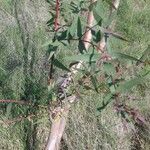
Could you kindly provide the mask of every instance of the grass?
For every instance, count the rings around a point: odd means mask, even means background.
[[[102,105],[103,97],[103,92],[96,94],[90,91],[83,95],[81,100],[72,106],[68,120],[68,123],[65,132],[63,136],[62,147],[63,150],[127,150],[148,150],[150,146],[150,131],[149,126],[150,122],[149,118],[150,114],[149,111],[150,107],[149,98],[149,80],[145,85],[136,87],[130,91],[130,96],[135,97],[134,100],[130,100],[124,97],[122,99],[123,102],[127,102],[129,106],[137,108],[145,117],[147,121],[147,126],[143,127],[135,126],[130,122],[127,126],[127,130],[123,130],[123,126],[120,115],[118,116],[111,102],[101,113],[97,113],[96,107],[97,108]],[[144,0],[139,2],[128,0],[126,1],[122,1],[118,12],[118,16],[116,24],[116,31],[122,33],[131,42],[125,42],[112,38],[111,45],[114,50],[123,52],[131,55],[139,59],[146,48],[147,48],[150,43],[150,28],[149,30],[150,22],[150,15],[149,2]],[[22,56],[22,46],[18,28],[17,26],[5,26],[5,17],[2,18],[3,29],[1,34],[0,47],[1,48],[0,53],[2,57],[0,61],[0,65],[5,71],[8,77],[4,76],[4,73],[0,72],[0,98],[2,99],[7,98],[20,99],[20,95],[24,92],[24,77],[22,64],[18,63],[23,61],[19,58]],[[21,150],[25,149],[26,145],[24,138],[26,135],[24,132],[24,123],[30,122],[32,126],[37,124],[36,133],[36,149],[42,149],[45,145],[49,132],[50,124],[48,118],[47,111],[42,108],[38,108],[39,114],[35,119],[25,119],[15,124],[8,125],[2,122],[5,120],[10,120],[14,117],[24,115],[28,106],[24,106],[20,107],[2,104],[0,106],[1,110],[0,111],[0,124],[2,124],[0,128],[0,149],[7,150],[12,149],[17,150]],[[31,26],[31,41],[29,50],[30,56],[32,53],[32,46],[34,45],[36,50],[34,67],[35,77],[33,92],[38,92],[40,100],[39,104],[46,100],[45,84],[46,82],[46,72],[43,71],[45,66],[40,66],[45,59],[45,53],[46,49],[41,46],[44,42],[48,40],[50,35],[45,31],[45,25],[48,15],[44,7],[44,0],[42,2],[36,1],[33,6],[29,7],[29,3],[26,3],[28,9],[23,11],[33,12],[29,15],[34,18],[38,18],[38,22],[34,23],[38,29],[34,29],[33,23]],[[11,0],[1,1],[0,0],[1,8],[10,14],[11,14]],[[131,67],[131,70],[126,70],[124,74],[128,79],[139,71]],[[57,57],[61,59],[67,64],[65,60],[63,60],[63,56],[70,54],[70,52],[65,51]],[[17,61],[16,66],[9,67],[11,63]],[[14,116],[11,115],[11,107],[14,108]],[[45,13],[39,9],[39,5],[41,6]],[[39,85],[42,85],[40,89],[41,93],[38,90]],[[42,14],[37,15],[38,10]],[[36,7],[36,11],[34,11],[34,7]],[[133,129],[135,127],[135,133]]]

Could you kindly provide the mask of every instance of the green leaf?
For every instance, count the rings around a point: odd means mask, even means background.
[[[113,52],[112,55],[117,58],[124,59],[126,59],[134,61],[138,61],[140,60],[136,58],[129,55],[128,55],[121,53],[117,52]]]
[[[58,46],[49,45],[48,48],[47,52],[50,54],[51,52],[55,52],[57,50]]]
[[[65,57],[66,60],[77,61],[91,62],[96,62],[97,60],[97,58],[98,60],[100,56],[98,56],[100,55],[95,53],[93,54],[91,54],[85,53],[87,54],[83,54],[71,56]],[[91,56],[91,55],[92,55],[92,59]]]
[[[97,4],[96,2],[93,8],[93,13],[94,17],[97,22],[98,25],[100,26],[105,23],[106,20],[108,16],[106,9],[106,8],[102,2],[101,1],[97,1]]]
[[[147,62],[145,61],[150,62],[150,46],[149,44],[147,48],[143,53],[143,54],[139,60],[139,62],[137,62],[137,64],[138,66],[140,62]]]
[[[115,69],[114,66],[110,63],[104,63],[104,71],[105,71],[107,75],[112,75],[112,77],[115,73]]]
[[[124,93],[129,91],[135,86],[144,82],[144,78],[142,77],[137,77],[135,78],[125,82],[124,84],[120,84],[117,88],[116,91],[119,92]]]
[[[113,99],[113,94],[110,94],[110,93],[106,95],[103,99],[102,106],[98,107],[97,110],[99,112],[100,112],[107,107],[107,106]]]
[[[96,43],[100,41],[101,39],[101,34],[100,29],[96,34]]]
[[[57,36],[57,40],[60,41],[66,39],[67,37],[68,30],[64,30],[66,31],[62,31],[60,35]]]
[[[106,19],[104,26],[106,27],[110,26],[114,19],[115,20],[117,17],[117,11],[115,11],[109,15],[111,16],[107,18]]]
[[[108,38],[107,41],[106,47],[108,54],[110,54],[112,57],[114,52],[110,44],[110,38]]]
[[[94,30],[91,30],[93,37],[93,41],[97,43],[101,40],[102,34],[101,36],[101,31],[99,29],[96,33]]]
[[[69,29],[70,34],[72,35],[70,36],[74,36],[76,32],[77,28],[77,18],[75,18],[72,23]]]
[[[82,34],[82,26],[81,22],[80,17],[78,17],[77,26],[77,34],[78,38],[81,38]]]
[[[102,23],[102,18],[99,14],[96,9],[93,9],[93,13],[94,17],[97,22],[97,23],[100,27]]]
[[[52,17],[46,24],[49,26],[53,25],[54,23],[55,16],[52,14]]]
[[[49,61],[55,53],[53,50],[52,52],[50,52],[48,59]]]
[[[84,45],[83,41],[79,40],[78,47],[79,50],[82,55],[85,50],[86,52],[85,43]]]
[[[109,87],[112,94],[115,94],[116,90],[114,85],[112,85]]]
[[[46,2],[53,6],[55,6],[55,4],[54,0],[46,0]]]
[[[58,60],[56,58],[53,62],[53,65],[63,70],[71,72],[70,71],[70,70]]]

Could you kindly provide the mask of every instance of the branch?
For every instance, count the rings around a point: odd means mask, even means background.
[[[70,105],[69,105],[64,108],[66,109],[61,109],[61,107],[57,107],[54,111],[56,111],[57,114],[56,115],[52,122],[51,130],[49,136],[48,140],[47,140],[48,142],[46,148],[46,150],[58,150],[60,146],[60,142],[65,128],[66,124],[69,111],[70,107]]]
[[[56,15],[54,25],[54,30],[57,31],[58,30],[59,20],[59,13],[60,1],[58,0],[56,0],[56,9],[55,7],[56,11]]]
[[[60,143],[66,124],[67,118],[69,111],[69,110],[71,106],[70,104],[65,104],[64,108],[62,110],[60,107],[56,107],[56,109],[52,112],[52,116],[54,114],[56,115],[51,119],[53,119],[51,129],[47,143],[46,148],[44,149],[49,150],[59,150]],[[85,34],[82,40],[83,40],[84,44],[86,49],[88,49],[91,44],[91,39],[92,37],[91,30],[89,30],[93,25],[94,19],[93,12],[91,11],[89,11],[87,19],[87,25],[86,29]],[[73,72],[67,74],[68,81],[72,74],[72,73],[75,74],[77,73],[77,69],[75,68],[80,68],[82,64],[82,62],[80,62],[77,64],[72,66],[70,70]],[[67,100],[71,102],[74,102],[76,98],[77,97],[73,95],[73,96],[68,97]],[[63,81],[60,86],[62,86],[66,80]],[[94,1],[95,3],[95,0],[91,0],[91,5]],[[71,80],[70,82],[69,86],[71,84]]]
[[[25,101],[15,100],[6,99],[8,100],[1,99],[3,100],[0,100],[0,103],[14,103],[24,105],[31,105],[31,103]]]
[[[62,108],[59,106],[56,107],[52,112],[52,117],[49,118],[52,118],[52,124],[51,129],[47,143],[46,148],[44,149],[49,150],[59,150],[60,144],[61,139],[66,125],[67,118],[69,111],[70,107],[71,107],[70,103],[64,103],[64,107]],[[104,49],[106,43],[102,41],[98,44],[100,44],[100,46],[102,46],[103,43],[103,47],[100,47],[92,44],[91,40],[92,38],[91,29],[93,26],[94,19],[93,12],[91,11],[89,11],[87,18],[87,26],[85,30],[85,34],[83,36],[82,40],[84,44],[87,51],[90,46],[91,45],[95,47],[102,52],[101,50],[105,50]],[[73,72],[65,74],[67,75],[66,80],[62,80],[64,81],[58,86],[62,88],[63,88],[62,85],[65,85],[67,78],[70,82],[68,86],[70,86],[71,82],[69,78],[72,77],[72,73],[75,74],[78,72],[76,68],[80,69],[82,65],[82,61],[81,61],[77,64],[72,66],[70,69]],[[74,102],[76,98],[76,96],[72,96],[74,95],[71,96],[66,98],[68,102]],[[95,2],[97,0],[91,0],[91,4]],[[118,6],[118,2],[116,6],[114,2],[114,6],[117,8]],[[104,39],[105,40],[105,36]]]

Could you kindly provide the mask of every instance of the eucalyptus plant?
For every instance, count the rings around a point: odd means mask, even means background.
[[[36,149],[38,142],[37,142],[39,131],[38,127],[39,123],[43,128],[45,121],[49,125],[45,130],[48,128],[49,136],[46,144],[42,141],[46,149],[53,150],[60,149],[62,139],[66,125],[70,125],[68,121],[70,110],[75,110],[74,106],[80,105],[86,98],[92,103],[91,94],[96,95],[96,100],[97,105],[93,108],[95,111],[94,117],[98,120],[104,111],[110,108],[111,113],[114,109],[125,127],[131,123],[136,127],[145,127],[147,123],[141,112],[134,106],[130,106],[129,102],[134,100],[133,94],[139,91],[144,91],[143,88],[147,88],[149,84],[150,60],[149,61],[150,49],[150,45],[145,45],[145,50],[139,53],[134,49],[128,49],[129,53],[123,49],[127,45],[132,45],[134,41],[134,36],[130,37],[132,34],[138,36],[135,32],[133,34],[126,26],[122,29],[122,22],[118,22],[118,17],[129,17],[125,14],[131,15],[127,7],[127,2],[119,0],[80,0],[76,1],[68,0],[46,0],[46,5],[44,9],[48,9],[48,17],[47,22],[43,23],[43,28],[40,27],[36,29],[38,22],[35,21],[40,13],[36,7],[37,17],[32,17],[32,10],[29,9],[28,1],[14,0],[8,0],[2,3],[5,7],[1,10],[5,12],[5,8],[8,12],[7,15],[13,17],[10,28],[8,24],[8,31],[1,32],[2,38],[0,45],[3,57],[0,61],[0,101],[2,110],[0,115],[2,118],[0,123],[3,127],[0,131],[2,133],[3,128],[11,126],[13,130],[18,129],[16,138],[21,137],[22,143],[19,148],[22,147],[25,149]],[[37,3],[39,4],[40,0],[35,2],[30,0],[31,8]],[[144,29],[148,28],[145,24]],[[145,19],[148,23],[148,18]]]
[[[112,47],[112,39],[116,38],[125,42],[130,43],[130,41],[117,31],[115,31],[115,22],[117,18],[117,11],[120,2],[119,0],[113,1],[106,0],[100,1],[80,1],[76,2],[70,1],[66,2],[57,0],[55,1],[47,1],[49,4],[51,17],[47,24],[50,32],[53,34],[53,38],[43,45],[48,47],[49,58],[51,65],[48,87],[50,96],[51,97],[50,101],[57,100],[58,102],[56,109],[51,112],[55,114],[54,121],[57,117],[56,112],[60,106],[63,110],[67,106],[66,101],[71,98],[70,103],[74,102],[71,96],[76,96],[77,100],[84,95],[85,91],[95,92],[98,94],[103,93],[103,100],[98,108],[94,108],[99,112],[98,114],[110,104],[115,106],[117,113],[120,114],[124,121],[128,122],[132,120],[134,123],[144,124],[145,122],[144,118],[134,108],[130,108],[122,99],[127,98],[132,90],[134,86],[143,84],[148,81],[149,69],[147,63],[149,63],[148,59],[143,60],[142,58],[145,57],[145,53],[139,59],[121,52],[115,51]],[[58,85],[57,78],[54,85],[52,81],[55,75],[54,68],[59,68],[65,72],[62,76]],[[50,139],[47,148],[52,146],[57,147],[60,141],[59,137],[56,141],[56,145],[51,143],[56,135],[52,135],[55,130],[52,125]],[[134,68],[138,68],[134,75],[127,79],[125,72],[132,67]],[[58,59],[63,52],[68,54],[61,59]],[[63,118],[63,113],[60,108],[61,115]],[[139,69],[139,64],[144,67]],[[62,135],[62,130],[59,131]],[[88,20],[85,20],[86,16]]]

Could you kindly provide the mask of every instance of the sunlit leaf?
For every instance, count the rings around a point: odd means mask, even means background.
[[[109,87],[112,94],[115,94],[116,90],[114,85],[112,85]]]
[[[55,53],[55,51],[51,51],[53,52],[50,52],[48,59],[49,61]]]

